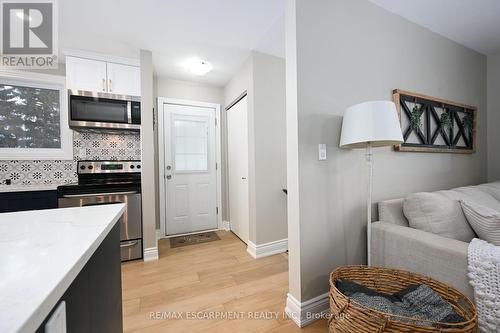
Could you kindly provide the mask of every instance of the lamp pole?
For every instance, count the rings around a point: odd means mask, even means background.
[[[386,101],[371,101],[354,105],[346,109],[342,123],[342,129],[339,147],[344,148],[352,148],[350,149],[362,148],[366,148],[366,161],[369,172],[367,200],[366,204],[367,220],[367,229],[366,233],[367,237],[367,263],[369,267],[372,264],[371,245],[372,199],[373,177],[373,159],[372,148],[377,147],[390,146],[402,143],[404,140],[401,130],[401,126],[396,105],[392,102]]]
[[[367,260],[368,266],[371,266],[371,233],[372,213],[372,209],[371,205],[372,201],[373,177],[373,162],[372,143],[368,141],[366,149],[366,161],[368,166],[369,172],[368,190],[367,201]]]

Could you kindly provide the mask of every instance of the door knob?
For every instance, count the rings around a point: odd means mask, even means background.
[[[240,178],[243,180],[244,180],[248,179],[245,177]]]
[[[168,175],[166,176],[167,180],[169,180],[173,177],[170,175]]]

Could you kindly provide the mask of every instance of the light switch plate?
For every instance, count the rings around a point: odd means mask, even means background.
[[[45,333],[67,333],[66,328],[66,316],[65,301],[61,301],[47,322],[45,326]]]
[[[320,161],[327,160],[327,148],[326,144],[319,144],[318,148],[319,158]]]

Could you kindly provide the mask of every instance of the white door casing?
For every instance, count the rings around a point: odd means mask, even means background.
[[[230,221],[231,229],[240,239],[246,243],[249,241],[249,196],[248,173],[248,125],[247,102],[246,96],[239,101],[227,110],[228,151],[228,172],[229,194]]]
[[[159,98],[158,104],[159,112],[159,135],[161,198],[161,223],[162,235],[168,236],[192,233],[207,230],[217,229],[221,223],[221,214],[216,212],[220,206],[220,169],[215,166],[220,164],[220,154],[219,145],[220,135],[216,129],[216,118],[218,118],[219,106],[214,104],[201,103],[163,98]]]

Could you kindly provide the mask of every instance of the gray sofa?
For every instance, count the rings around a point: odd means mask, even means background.
[[[396,199],[378,203],[379,213],[379,221],[372,224],[372,238],[371,245],[372,265],[406,270],[432,277],[440,281],[450,284],[473,299],[473,290],[469,284],[467,264],[468,242],[444,237],[433,233],[411,228],[403,210],[405,199]],[[500,211],[500,182],[460,188],[442,192],[453,199],[471,201]]]

